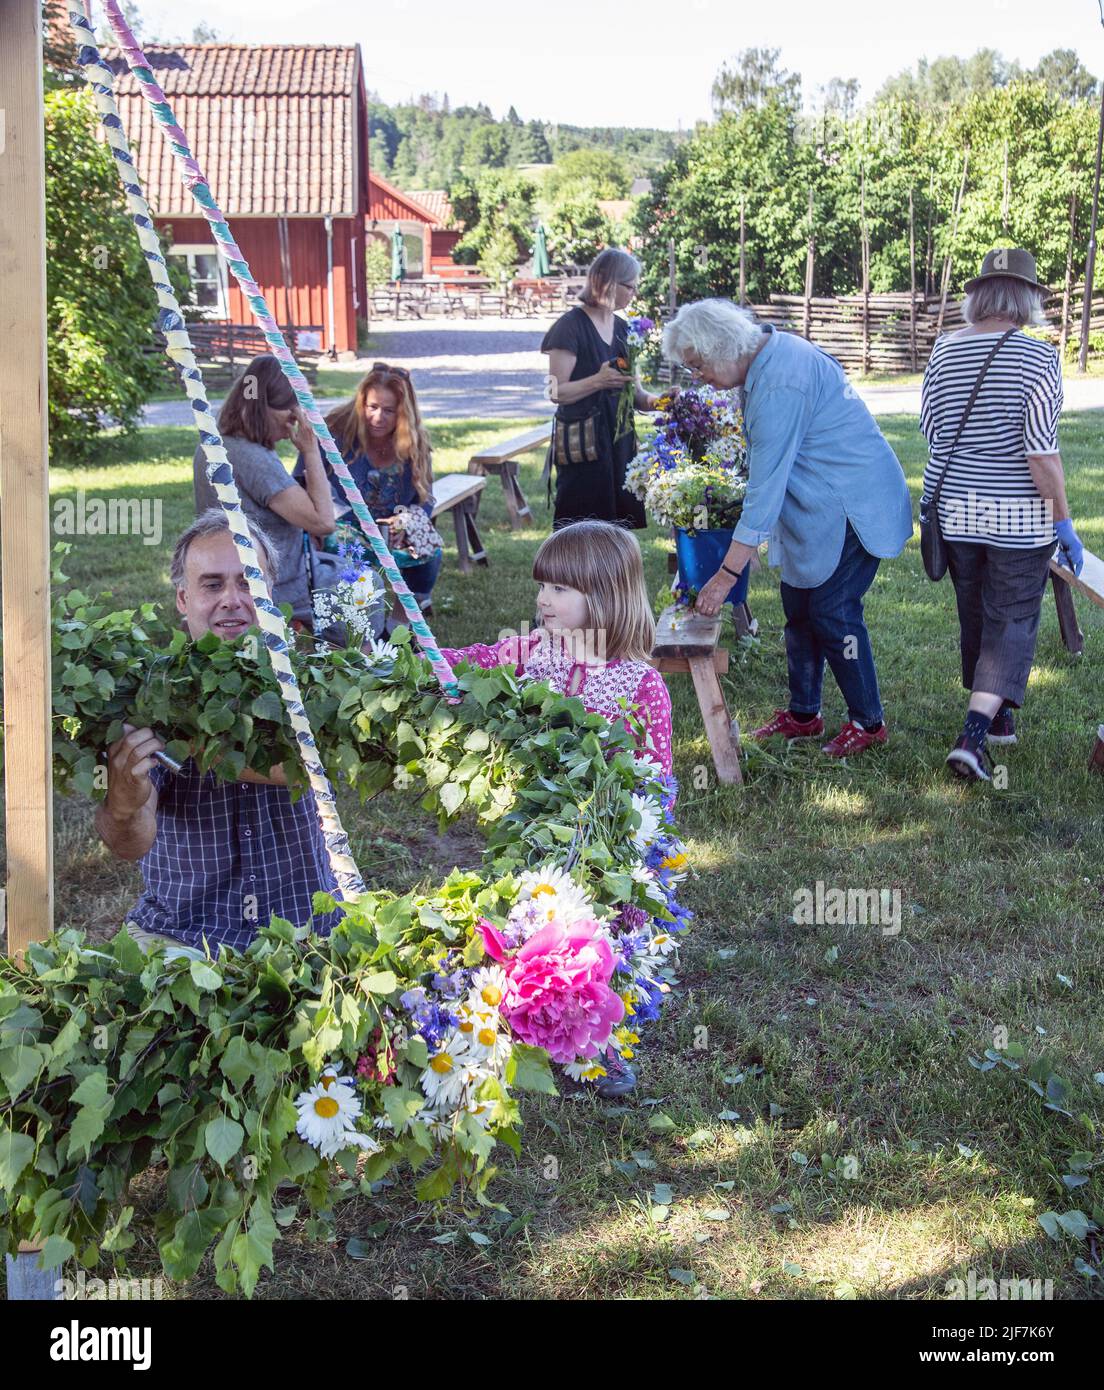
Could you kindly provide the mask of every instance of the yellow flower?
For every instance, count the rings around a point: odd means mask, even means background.
[[[675,854],[666,856],[661,862],[661,868],[679,870],[685,867],[688,862],[687,855],[683,852],[679,852]]]
[[[446,1050],[436,1054],[431,1060],[429,1064],[431,1069],[435,1072],[441,1075],[447,1074],[452,1070],[453,1064],[453,1060]]]

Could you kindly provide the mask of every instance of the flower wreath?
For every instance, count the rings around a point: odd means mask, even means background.
[[[44,1265],[122,1258],[134,1239],[126,1187],[157,1153],[167,1161],[166,1202],[154,1221],[162,1263],[170,1278],[189,1278],[212,1243],[219,1286],[250,1294],[298,1200],[311,1207],[316,1234],[332,1229],[334,1202],[356,1190],[370,1196],[391,1169],[410,1169],[420,1200],[444,1199],[457,1184],[480,1195],[495,1171],[489,1160],[499,1142],[520,1153],[518,1090],[554,1091],[550,1057],[576,1079],[596,1076],[610,1047],[628,1056],[674,983],[674,947],[690,916],[676,898],[687,860],[671,824],[672,784],[636,752],[631,733],[538,682],[519,682],[510,669],[457,668],[459,700],[447,700],[403,630],[368,652],[315,649],[306,641],[292,655],[325,770],[366,797],[389,788],[416,793],[442,825],[469,812],[487,838],[480,870],[458,870],[426,893],[368,892],[351,904],[317,893],[314,911],[342,913],[329,937],[274,917],[245,951],[145,953],[123,929],[102,949],[71,928],[27,948],[25,972],[0,957],[0,1244],[37,1241]],[[60,790],[103,791],[98,769],[124,718],[168,735],[167,753],[227,780],[283,762],[295,795],[305,783],[265,649],[252,632],[230,644],[210,634],[194,642],[161,624],[151,605],[121,614],[76,592],[57,602],[54,635],[55,780]],[[298,1199],[276,1194],[297,1184]]]

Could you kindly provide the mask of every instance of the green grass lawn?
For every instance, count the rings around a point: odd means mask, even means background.
[[[1055,1298],[1101,1298],[1102,1282],[1075,1271],[1075,1260],[1095,1258],[1084,1241],[1048,1238],[1036,1217],[1077,1207],[1104,1222],[1104,1169],[1083,1168],[1089,1181],[1066,1190],[1074,1153],[1104,1163],[1104,864],[1104,782],[1085,770],[1096,726],[1104,714],[1100,659],[1104,614],[1079,601],[1087,653],[1077,661],[1064,651],[1048,597],[1018,747],[996,751],[1008,774],[1006,791],[962,785],[942,765],[963,717],[952,587],[925,580],[915,541],[898,561],[884,563],[867,605],[890,731],[889,746],[843,767],[811,747],[750,753],[744,788],[718,786],[688,676],[671,676],[680,826],[697,874],[684,890],[697,922],[681,953],[681,988],[640,1050],[640,1088],[630,1104],[547,1098],[527,1101],[524,1156],[503,1154],[493,1196],[504,1210],[419,1209],[406,1175],[372,1201],[358,1197],[339,1209],[337,1245],[312,1245],[296,1220],[279,1243],[277,1273],[259,1284],[257,1297],[418,1297],[689,1298],[704,1289],[720,1298],[941,1298],[953,1277],[1052,1279]],[[191,433],[165,428],[106,450],[97,468],[53,471],[55,494],[156,495],[164,504],[162,545],[131,538],[77,538],[67,571],[85,589],[109,588],[121,606],[167,596],[170,541],[191,515]],[[449,542],[432,627],[448,645],[488,639],[532,614],[531,555],[548,526],[536,453],[523,463],[522,479],[537,525],[511,533],[496,480],[487,483],[480,518],[492,566],[461,577]],[[471,863],[478,841],[461,826],[442,842],[416,809],[391,794],[366,808],[344,807],[365,877],[400,888],[435,880],[454,862]],[[88,802],[57,802],[57,923],[114,931],[138,885],[133,867],[110,860],[93,835]],[[762,629],[758,645],[740,652],[724,682],[731,711],[748,730],[786,700],[783,623],[775,572],[753,575],[749,600]],[[1098,416],[1064,421],[1063,440],[1073,514],[1090,549],[1104,551],[1104,481]],[[902,927],[794,924],[794,894],[816,886],[899,891]],[[516,431],[517,422],[467,420],[432,426],[438,469],[462,469],[475,446]],[[974,1068],[996,1036],[1065,1084],[1054,1110],[1026,1084],[1024,1070]],[[139,1210],[133,1272],[159,1272],[148,1219],[163,1200],[163,1174],[153,1169],[131,1191]],[[883,425],[916,493],[924,456],[914,418],[888,417]],[[665,601],[667,539],[655,531],[639,533],[657,611]],[[221,1297],[208,1264],[176,1297]],[[833,732],[845,712],[829,676],[824,711]],[[372,1259],[351,1261],[343,1242],[370,1235]]]

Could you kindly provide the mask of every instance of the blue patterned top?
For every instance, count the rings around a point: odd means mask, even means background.
[[[145,890],[128,916],[137,926],[201,949],[205,936],[213,951],[222,945],[243,951],[274,913],[300,927],[310,920],[314,891],[333,892],[335,887],[313,796],[308,790],[293,804],[288,789],[278,786],[218,780],[212,772],[202,774],[191,758],[176,775],[157,763],[149,773],[158,793],[157,832],[153,846],[140,861]],[[340,916],[337,912],[313,919],[316,932],[328,933]]]
[[[419,499],[414,482],[412,460],[403,460],[386,468],[378,469],[367,455],[357,449],[353,452],[344,451],[340,438],[334,438],[372,516],[376,519],[393,515],[397,506],[422,507],[427,517],[431,518],[435,502],[432,491],[432,463],[429,472],[430,495],[424,502]],[[333,498],[339,519],[351,510],[340,483],[334,476],[330,464],[324,460],[327,475],[330,479]],[[300,480],[305,475],[305,466],[301,453],[295,465],[294,476]]]

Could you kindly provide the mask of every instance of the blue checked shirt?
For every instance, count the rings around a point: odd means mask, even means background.
[[[308,790],[294,805],[286,787],[219,781],[211,771],[203,775],[189,758],[178,775],[155,763],[150,775],[158,793],[157,834],[153,846],[140,862],[145,889],[128,918],[147,931],[172,937],[185,945],[202,949],[205,937],[213,953],[222,945],[243,951],[274,913],[300,927],[311,919],[313,892],[335,890],[313,796]],[[314,918],[314,930],[326,934],[338,920],[337,912]]]
[[[794,588],[814,588],[828,579],[839,565],[848,521],[869,553],[882,559],[899,555],[913,532],[911,499],[900,463],[836,360],[804,339],[768,326],[769,339],[751,364],[744,386],[744,421],[748,444],[749,481],[742,513],[733,538],[752,547],[770,539],[769,564],[781,564],[781,579]]]

